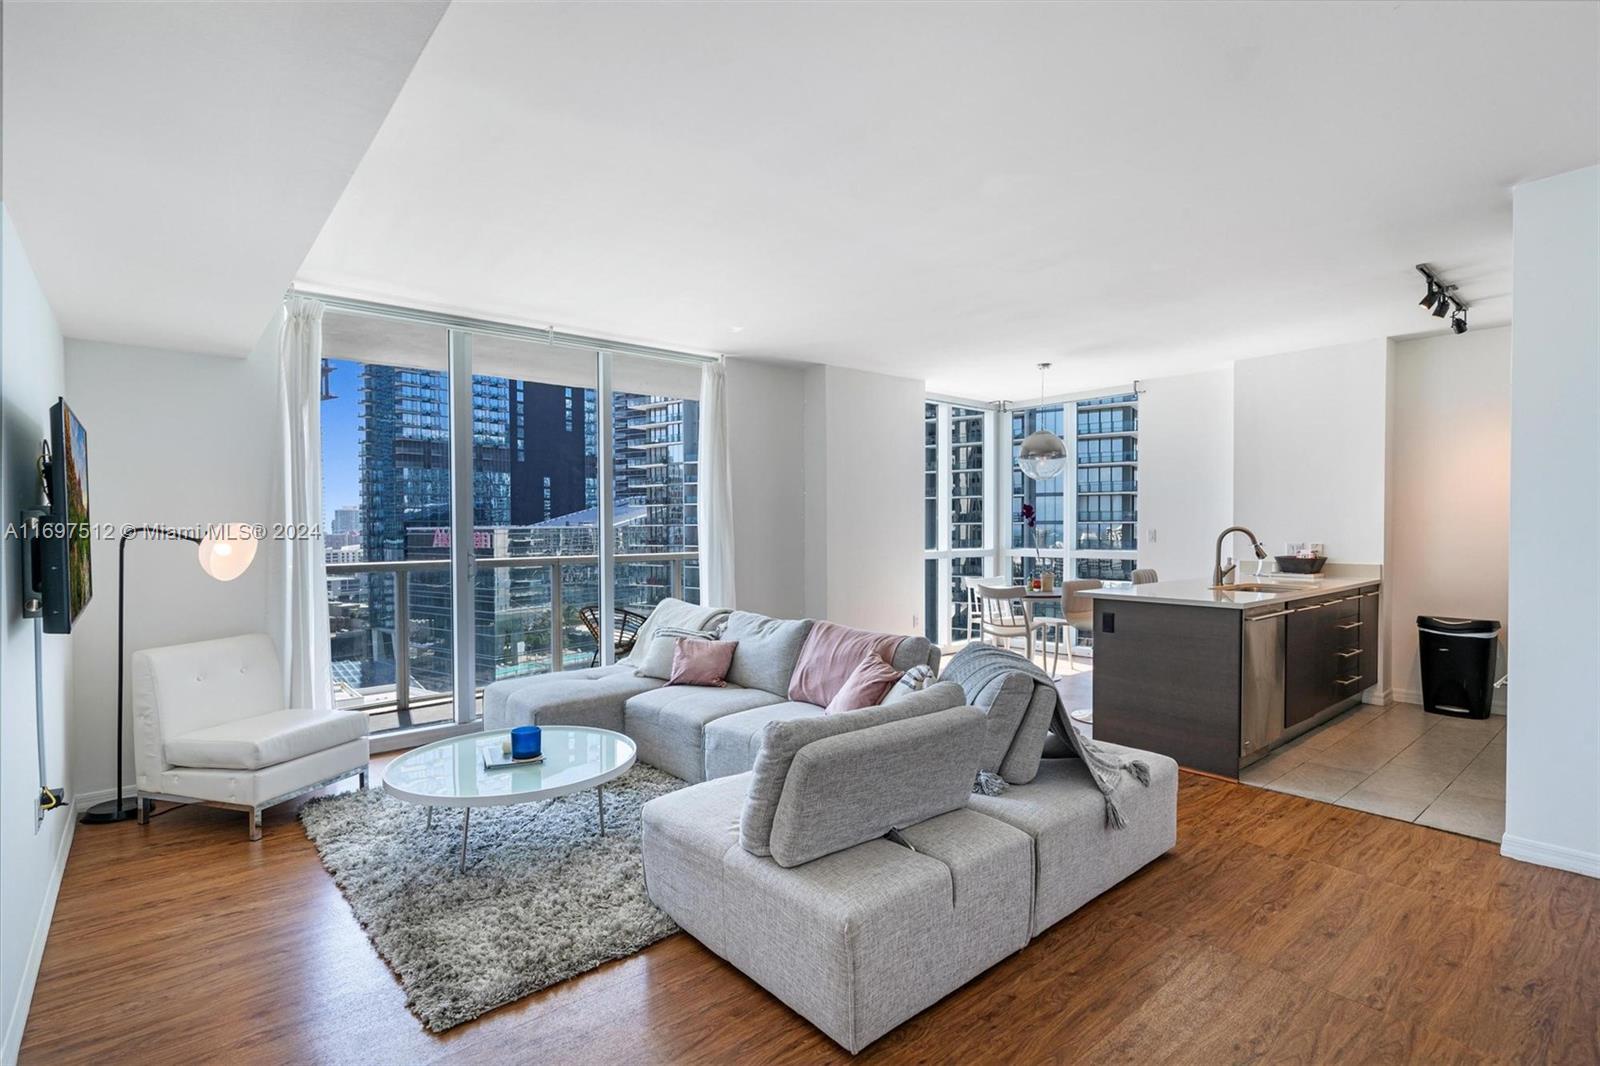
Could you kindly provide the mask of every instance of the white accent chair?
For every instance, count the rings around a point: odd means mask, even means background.
[[[368,717],[358,711],[285,709],[283,671],[272,639],[261,633],[138,651],[131,656],[136,774],[141,824],[146,818],[146,800],[200,803],[249,813],[249,839],[261,839],[261,810],[356,773],[365,789],[369,762]]]

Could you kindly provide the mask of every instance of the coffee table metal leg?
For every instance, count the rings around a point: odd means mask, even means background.
[[[459,869],[460,872],[464,872],[466,868],[467,853],[470,824],[470,807],[465,807],[464,814],[463,831]]]
[[[430,830],[432,825],[434,810],[434,806],[430,805],[426,808],[426,828]]]
[[[603,791],[603,785],[597,786],[597,798],[599,829],[600,835],[605,835],[605,815]]]

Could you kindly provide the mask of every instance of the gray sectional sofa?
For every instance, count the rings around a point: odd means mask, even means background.
[[[740,643],[726,689],[688,688],[636,676],[637,663],[490,685],[485,695],[485,725],[492,730],[526,722],[587,724],[622,730],[637,740],[640,758],[695,784],[644,805],[642,855],[649,894],[678,924],[853,1053],[1029,943],[1058,921],[1170,849],[1176,842],[1177,766],[1164,756],[1101,745],[1148,764],[1149,786],[1126,779],[1117,796],[1127,827],[1108,828],[1104,799],[1080,759],[1040,757],[1049,711],[1035,686],[1007,676],[970,698],[949,681],[894,692],[878,707],[828,715],[818,705],[788,701],[786,690],[809,624],[735,612],[712,620]],[[905,638],[894,659],[897,666],[938,663],[938,651],[920,638]],[[981,769],[1010,782],[999,794],[974,794],[973,780]]]

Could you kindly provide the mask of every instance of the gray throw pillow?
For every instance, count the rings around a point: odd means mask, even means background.
[[[789,620],[775,619],[751,612],[735,610],[730,615],[722,633],[722,638],[739,644],[727,676],[728,683],[760,690],[785,698],[802,648],[813,624],[809,619]]]
[[[661,626],[654,632],[641,660],[636,663],[635,676],[665,680],[669,678],[678,639],[714,640],[718,637],[714,630],[702,630],[673,626]]]

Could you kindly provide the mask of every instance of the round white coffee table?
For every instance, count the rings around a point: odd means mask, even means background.
[[[484,767],[482,749],[500,750],[510,731],[505,730],[471,734],[430,743],[402,754],[385,768],[383,786],[386,793],[402,801],[427,806],[430,829],[435,806],[464,808],[460,869],[465,871],[471,808],[521,804],[560,796],[591,788],[596,789],[600,832],[605,833],[603,785],[627,772],[636,762],[636,744],[627,736],[610,730],[575,726],[551,726],[540,729],[543,761],[493,769]]]

